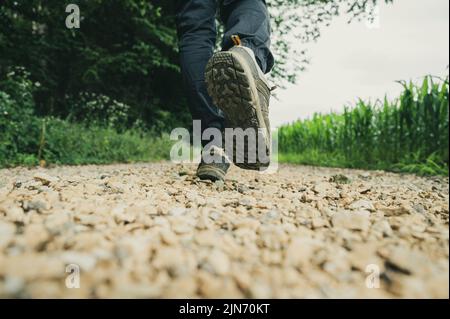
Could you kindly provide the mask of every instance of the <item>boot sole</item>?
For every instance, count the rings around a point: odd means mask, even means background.
[[[245,129],[250,128],[257,130],[260,129],[266,130],[264,118],[262,113],[255,79],[251,70],[239,57],[229,51],[216,53],[210,60],[207,65],[205,75],[208,92],[214,102],[224,113],[227,120],[232,127]],[[270,160],[266,163],[260,162],[257,155],[256,163],[248,163],[248,152],[242,153],[240,149],[236,150],[236,146],[233,142],[233,158],[243,158],[245,163],[234,163],[241,168],[251,170],[262,170],[270,165]],[[264,139],[266,154],[270,153],[270,147],[266,136]],[[250,146],[250,151],[255,151],[256,145]]]
[[[202,180],[209,180],[214,182],[217,181],[224,181],[226,174],[224,171],[212,165],[205,164],[197,170],[197,177],[198,177]]]

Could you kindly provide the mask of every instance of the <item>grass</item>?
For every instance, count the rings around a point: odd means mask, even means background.
[[[22,68],[17,68],[14,72],[8,73],[5,78],[0,78],[0,167],[29,166],[41,165],[64,164],[72,165],[144,162],[169,159],[170,149],[173,143],[168,136],[147,132],[142,129],[119,129],[114,124],[124,117],[122,113],[114,109],[110,110],[110,104],[100,105],[102,109],[106,110],[102,116],[104,121],[97,121],[89,116],[89,110],[85,111],[82,123],[50,117],[40,117],[35,112],[37,108],[34,97],[35,83],[30,80],[29,72]]]
[[[295,122],[280,128],[278,132],[280,157],[280,162],[321,166],[358,168],[363,169],[378,169],[427,175],[448,175],[449,151],[449,139],[448,126],[449,122],[448,79],[436,81],[433,77],[427,76],[419,86],[413,83],[400,82],[404,89],[400,97],[393,101],[384,100],[373,103],[359,101],[355,107],[351,108],[346,107],[342,114],[333,113],[324,115],[316,114],[310,119]]]
[[[15,153],[13,158],[0,160],[0,167],[27,166],[45,165],[54,164],[58,165],[62,164],[73,165],[122,163],[145,162],[169,159],[170,149],[173,143],[167,135],[157,136],[153,134],[136,131],[130,131],[119,133],[113,129],[92,126],[88,127],[84,125],[53,118],[39,119],[41,126],[39,132],[32,137],[36,142],[28,149],[32,151],[22,151]]]

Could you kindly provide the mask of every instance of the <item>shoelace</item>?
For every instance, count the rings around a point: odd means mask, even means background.
[[[240,35],[231,35],[231,38],[235,46],[241,46],[242,44],[242,42],[239,36]],[[275,85],[269,88],[270,92],[271,92],[277,89],[278,87],[279,86]]]

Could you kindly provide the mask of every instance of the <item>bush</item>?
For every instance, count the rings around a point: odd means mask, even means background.
[[[114,128],[119,131],[123,131],[130,127],[130,123],[131,119],[129,118],[130,106],[110,98],[107,96],[99,94],[83,92],[69,104],[71,105],[68,120],[74,122],[92,126],[97,126],[109,128]]]
[[[81,124],[72,123],[54,118],[48,118],[42,121],[45,131],[42,154],[42,158],[51,163],[76,165],[85,164],[94,164],[121,163],[168,159],[171,145],[169,139],[164,136],[156,138],[148,133],[144,134],[139,132],[129,131],[119,133],[113,129],[93,126],[87,127]]]
[[[98,107],[106,106],[105,110],[112,113],[119,112],[121,118],[123,106],[130,106],[126,111],[126,120],[120,119],[120,129],[132,127],[137,120],[143,121],[146,128],[153,128],[160,119],[158,111],[167,110],[171,116],[170,120],[181,126],[189,125],[189,115],[181,85],[182,81],[178,65],[177,40],[172,7],[174,1],[108,0],[95,1],[81,0],[72,2],[79,5],[82,11],[83,22],[80,29],[67,29],[64,24],[66,16],[64,3],[59,0],[39,0],[17,1],[2,1],[0,12],[0,77],[9,71],[10,65],[24,65],[30,73],[33,80],[41,83],[34,94],[36,114],[40,116],[53,116],[64,119],[98,121]],[[115,115],[108,114],[107,125]],[[89,111],[85,117],[82,113],[87,107]],[[170,123],[164,123],[164,129],[170,128]]]
[[[33,115],[34,103],[32,95],[34,89],[34,85],[29,79],[29,74],[22,68],[15,68],[12,72],[8,73],[5,79],[0,82],[0,166],[8,165],[14,165],[20,163],[36,163],[36,158],[32,155],[37,153],[38,137],[38,119]]]
[[[44,163],[61,164],[102,164],[118,162],[129,162],[168,159],[170,150],[172,144],[167,136],[160,136],[153,133],[135,129],[119,132],[114,128],[126,115],[126,107],[106,97],[101,97],[99,102],[90,104],[85,108],[97,113],[97,120],[91,122],[77,123],[52,117],[39,117],[34,114],[34,103],[32,95],[36,85],[29,80],[29,74],[22,68],[15,68],[15,70],[9,73],[4,80],[0,81],[0,167],[8,167],[18,165],[36,166],[41,159]],[[118,108],[118,112],[112,108],[105,112],[108,116],[101,118],[102,104]]]

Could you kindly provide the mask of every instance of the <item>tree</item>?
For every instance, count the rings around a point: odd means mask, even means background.
[[[105,109],[117,109],[117,113],[110,116],[122,116],[121,121],[124,127],[130,127],[139,120],[150,126],[163,128],[164,124],[182,125],[189,118],[184,104],[178,64],[176,34],[172,15],[163,15],[164,1],[128,0],[80,0],[71,2],[78,4],[81,9],[81,29],[66,29],[66,4],[58,0],[7,0],[1,5],[0,24],[0,76],[5,75],[12,66],[24,66],[31,74],[32,81],[39,82],[40,86],[35,95],[38,115],[53,115],[74,120],[104,121]]]
[[[0,92],[1,82],[14,66],[24,67],[30,74],[31,80],[40,84],[34,95],[37,115],[52,115],[77,121],[98,122],[120,129],[134,126],[151,127],[161,129],[184,125],[190,121],[182,89],[178,58],[174,8],[176,0],[73,0],[81,9],[81,28],[66,29],[66,4],[58,0],[4,0],[0,6]],[[321,28],[329,23],[334,16],[343,13],[349,15],[350,20],[367,14],[367,8],[376,4],[378,0],[266,0],[273,18],[274,48],[277,58],[277,64],[272,74],[276,81],[295,81],[295,77],[307,64],[306,51],[292,52],[289,38],[295,33],[295,38],[305,42],[317,39]],[[287,61],[297,67],[289,69]],[[297,57],[293,63],[292,56]],[[379,0],[389,2],[393,0]]]
[[[277,63],[272,73],[272,78],[282,85],[287,81],[295,84],[297,75],[306,68],[308,61],[307,50],[295,51],[291,38],[304,43],[317,40],[320,36],[320,32],[323,27],[329,26],[333,18],[340,15],[347,15],[349,23],[356,19],[358,20],[365,19],[370,20],[374,19],[374,10],[380,2],[392,3],[394,0],[266,0],[271,14],[275,42],[273,46],[277,59]]]

